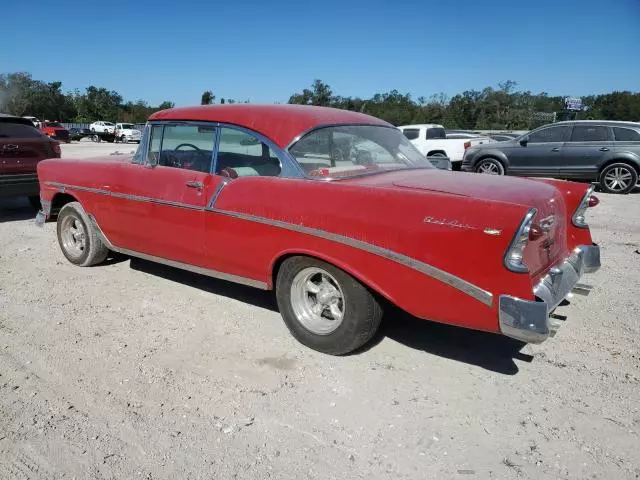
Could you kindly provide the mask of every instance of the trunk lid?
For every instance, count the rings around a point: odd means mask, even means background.
[[[567,255],[566,223],[567,215],[564,197],[560,191],[552,185],[528,179],[504,176],[498,176],[430,169],[421,171],[411,170],[392,172],[376,175],[357,177],[345,181],[345,183],[376,187],[419,190],[521,205],[527,208],[537,208],[537,213],[534,218],[534,222],[543,227],[543,235],[537,239],[530,241],[524,253],[524,259],[529,268],[531,276],[537,277]],[[514,236],[519,225],[513,225],[511,231],[504,233]]]
[[[30,138],[7,138],[0,136],[0,175],[6,175],[36,173],[36,169],[38,162],[44,159],[57,156],[53,149],[53,145],[51,140],[45,136]]]

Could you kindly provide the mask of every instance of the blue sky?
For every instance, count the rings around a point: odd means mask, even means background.
[[[27,71],[43,81],[62,81],[65,91],[94,84],[118,91],[127,100],[144,99],[153,105],[169,99],[179,105],[197,104],[203,91],[210,88],[219,97],[258,102],[286,102],[292,93],[302,90],[318,78],[328,83],[336,94],[365,97],[394,89],[417,97],[443,92],[449,95],[514,79],[520,89],[557,94],[584,95],[619,90],[640,91],[640,0],[538,0],[534,2],[454,0],[393,1],[329,0],[306,2],[284,0],[230,1],[217,0],[70,2],[5,0],[0,10],[4,42],[0,43],[0,72]]]

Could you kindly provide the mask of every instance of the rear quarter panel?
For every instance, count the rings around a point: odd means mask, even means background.
[[[226,269],[231,273],[263,281],[272,286],[272,268],[284,255],[303,254],[321,258],[345,270],[382,295],[415,316],[482,330],[497,331],[497,296],[504,293],[532,299],[530,276],[508,272],[503,264],[504,253],[526,211],[524,206],[432,192],[391,188],[370,188],[331,182],[255,177],[234,180],[224,188],[215,203],[215,211],[207,214],[207,248],[223,249]],[[261,222],[235,218],[227,213],[239,213],[343,236],[418,260],[454,275],[491,293],[494,299],[489,306],[445,283],[381,255],[318,235],[298,232]],[[448,219],[466,227],[437,224]],[[485,227],[501,231],[499,235],[484,234]]]

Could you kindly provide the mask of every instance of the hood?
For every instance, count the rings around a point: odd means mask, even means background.
[[[460,196],[518,204],[526,206],[537,206],[555,197],[559,192],[554,186],[538,181],[514,177],[450,171],[433,169],[419,171],[409,170],[353,178],[345,181],[345,183],[392,188],[420,190]]]

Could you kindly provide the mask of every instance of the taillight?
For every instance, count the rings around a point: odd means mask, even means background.
[[[530,240],[530,236],[534,217],[538,210],[532,207],[526,214],[517,231],[504,257],[504,264],[510,271],[518,273],[525,273],[529,271],[527,266],[524,262],[524,251]],[[536,232],[534,228],[534,237]]]
[[[599,204],[599,200],[596,196],[592,195],[595,187],[591,185],[587,190],[579,205],[574,213],[572,217],[572,221],[573,225],[579,228],[587,228],[588,224],[586,220],[586,216],[587,208],[595,206]]]
[[[464,143],[464,148],[465,150],[471,147],[471,142],[469,141]]]

